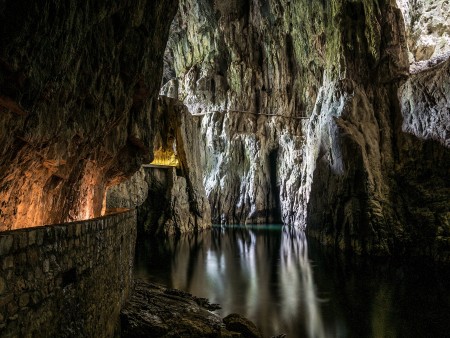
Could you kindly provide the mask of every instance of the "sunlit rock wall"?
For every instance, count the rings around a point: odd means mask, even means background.
[[[92,0],[80,2],[28,1],[0,1],[0,230],[89,218],[100,215],[106,187],[134,173],[143,161],[149,161],[151,157],[153,134],[151,116],[160,86],[163,58],[170,23],[177,9],[177,0],[163,1],[127,0],[119,2],[111,2]]]
[[[286,223],[307,227],[309,232],[326,243],[360,253],[385,254],[416,252],[436,252],[434,241],[444,225],[446,207],[441,201],[449,201],[448,170],[431,163],[447,163],[448,151],[442,144],[425,142],[416,136],[404,133],[402,109],[398,94],[399,87],[409,78],[408,45],[402,13],[394,1],[251,1],[245,4],[235,1],[212,2],[183,0],[173,25],[165,57],[165,85],[161,91],[183,100],[193,114],[203,114],[202,131],[205,147],[205,186],[212,209],[213,221],[228,223],[260,223],[281,220]],[[434,198],[433,191],[439,184],[443,188],[438,198]],[[412,212],[412,206],[422,205],[420,213]],[[434,107],[439,110],[445,105],[444,101]],[[284,116],[274,117],[263,114],[275,114]],[[438,133],[447,127],[440,126]],[[293,119],[300,116],[308,119]]]
[[[155,132],[154,149],[172,150],[175,143],[176,153],[180,167],[158,167],[143,168],[127,181],[109,189],[107,196],[107,208],[125,207],[130,208],[138,207],[138,230],[149,235],[159,234],[178,234],[184,232],[200,230],[211,226],[211,213],[209,204],[202,181],[203,170],[201,160],[204,148],[201,142],[200,127],[200,118],[191,116],[188,110],[178,100],[160,97],[158,107],[151,118],[159,127]]]

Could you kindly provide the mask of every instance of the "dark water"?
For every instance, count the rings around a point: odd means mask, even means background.
[[[139,244],[137,248],[135,273],[138,277],[147,279],[187,291],[197,296],[209,298],[211,302],[221,304],[222,309],[216,312],[223,316],[233,312],[241,313],[254,321],[266,337],[282,333],[290,337],[450,337],[450,268],[429,262],[417,261],[403,263],[353,258],[349,260],[334,252],[327,251],[312,240],[307,241],[303,232],[292,227],[269,226],[217,228],[195,236],[191,235]]]

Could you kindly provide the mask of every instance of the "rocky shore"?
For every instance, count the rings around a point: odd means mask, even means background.
[[[121,338],[161,337],[229,337],[258,338],[262,337],[255,325],[249,320],[238,314],[231,314],[223,318],[211,312],[221,307],[217,304],[211,304],[206,298],[199,298],[181,290],[169,289],[157,284],[136,279],[134,290],[128,302],[120,313]]]

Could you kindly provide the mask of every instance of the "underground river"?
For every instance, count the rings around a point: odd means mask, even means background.
[[[137,244],[135,272],[136,277],[145,279],[187,291],[199,297],[206,297],[213,303],[219,303],[222,308],[216,312],[222,316],[235,312],[250,318],[259,328],[265,338],[284,333],[289,337],[448,337],[450,333],[450,267],[423,261],[395,262],[384,259],[372,260],[356,258],[347,259],[342,255],[322,247],[312,240],[307,240],[303,232],[293,227],[269,226],[217,227],[196,235],[184,235],[179,238],[156,239]]]

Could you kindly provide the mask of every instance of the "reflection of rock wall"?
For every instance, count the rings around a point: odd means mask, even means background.
[[[163,53],[166,44],[169,26],[177,6],[177,0],[163,1],[126,0],[119,3],[93,0],[78,2],[43,1],[31,3],[23,0],[0,3],[0,152],[0,230],[82,219],[100,215],[106,187],[123,179],[137,170],[141,163],[150,159],[153,129],[148,127],[162,75]]]
[[[140,230],[149,234],[176,233],[202,229],[211,226],[210,208],[202,182],[202,170],[200,162],[202,150],[199,133],[199,118],[192,117],[185,107],[176,100],[160,97],[159,106],[154,115],[154,123],[158,125],[154,146],[158,148],[173,147],[173,141],[167,143],[167,140],[175,140],[177,154],[180,164],[180,168],[143,168],[128,181],[108,189],[107,208],[128,207],[138,206],[138,221]]]

